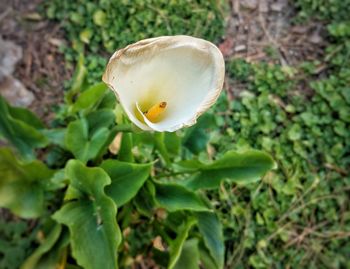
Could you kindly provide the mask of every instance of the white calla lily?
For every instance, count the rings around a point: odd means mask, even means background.
[[[197,118],[216,101],[223,87],[224,75],[224,59],[218,48],[213,44],[205,40],[187,36],[164,36],[140,41],[115,52],[109,61],[102,80],[113,90],[131,121],[140,128],[144,130],[165,131],[172,132],[186,126],[190,126],[196,123]]]

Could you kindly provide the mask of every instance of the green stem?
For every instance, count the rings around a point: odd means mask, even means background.
[[[113,131],[120,132],[133,132],[133,126],[130,124],[118,124],[120,125],[116,125],[113,129]]]
[[[165,163],[167,166],[171,166],[171,161],[169,156],[168,153],[167,149],[164,142],[164,133],[158,133],[158,132],[154,134],[155,141],[155,145],[159,153],[163,159]]]

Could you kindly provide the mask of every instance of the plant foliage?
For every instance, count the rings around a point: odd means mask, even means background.
[[[23,264],[22,269],[41,268],[54,268],[67,264],[89,269],[106,268],[124,268],[139,255],[170,268],[177,268],[187,260],[183,250],[189,248],[196,254],[196,260],[189,262],[193,268],[197,268],[208,259],[214,264],[214,268],[224,268],[224,242],[222,226],[204,191],[208,187],[216,189],[224,181],[247,183],[258,180],[275,165],[270,155],[257,151],[238,153],[231,151],[211,161],[192,152],[192,144],[186,139],[193,134],[193,128],[177,133],[142,133],[131,125],[116,102],[113,93],[102,84],[87,86],[85,69],[81,60],[76,70],[75,79],[70,89],[65,94],[65,101],[52,124],[56,128],[47,128],[28,112],[14,108],[1,99],[6,115],[1,118],[2,127],[12,118],[8,111],[16,111],[16,124],[33,128],[46,141],[44,145],[29,143],[25,129],[17,129],[9,135],[10,128],[1,130],[3,136],[12,147],[0,149],[0,169],[2,176],[0,183],[0,204],[22,218],[38,218],[45,239]],[[140,232],[139,223],[154,227],[140,247],[133,237]],[[151,241],[162,237],[162,249],[156,248]],[[30,145],[30,160],[25,159],[27,151],[23,151],[23,144]],[[207,145],[207,137],[203,137],[202,147]],[[34,118],[37,130],[29,124]],[[41,161],[32,159],[38,156],[40,149]],[[211,128],[218,128],[214,121]],[[166,212],[161,217],[160,212]]]

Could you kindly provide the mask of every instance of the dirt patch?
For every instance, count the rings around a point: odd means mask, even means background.
[[[35,95],[35,99],[30,108],[42,119],[47,123],[53,118],[52,108],[63,101],[63,82],[71,77],[71,70],[68,70],[65,66],[63,55],[59,51],[59,46],[65,42],[59,24],[54,24],[43,19],[37,11],[38,6],[43,0],[13,0],[9,2],[5,0],[0,0],[0,33],[4,40],[11,40],[23,48],[23,57],[17,66],[14,76],[20,80],[25,86],[29,90]]]
[[[226,58],[243,58],[250,62],[254,62],[264,60],[270,62],[279,63],[283,65],[295,65],[303,61],[308,61],[318,59],[322,56],[323,50],[326,44],[322,37],[325,31],[323,25],[317,22],[311,22],[301,25],[293,24],[293,19],[296,14],[295,8],[286,0],[232,0],[230,3],[231,9],[231,13],[228,19],[228,25],[226,33],[226,40],[219,46]]]
[[[323,37],[327,34],[324,25],[320,22],[312,21],[302,24],[297,24],[293,22],[297,12],[292,4],[287,0],[232,0],[230,3],[230,14],[227,20],[227,27],[225,39],[219,46],[226,59],[244,59],[249,62],[259,62],[264,61],[269,63],[278,64],[285,66],[296,66],[301,63],[307,61],[322,60],[324,51],[327,44]],[[242,90],[246,90],[246,85],[233,81],[227,76],[225,80],[225,88],[227,91],[229,100],[236,98]],[[306,93],[313,93],[306,84],[299,85],[297,90]],[[321,64],[320,72],[324,71]]]

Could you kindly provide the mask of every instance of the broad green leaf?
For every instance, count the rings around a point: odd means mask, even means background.
[[[58,211],[52,217],[57,221],[69,227],[70,234],[72,253],[78,264],[86,269],[96,269],[100,268],[109,269],[115,269],[118,267],[117,260],[117,248],[121,241],[121,234],[116,221],[116,214],[117,210],[113,200],[104,193],[104,188],[112,182],[106,172],[100,168],[91,168],[85,167],[80,161],[72,160],[67,163],[66,172],[67,176],[70,180],[71,186],[79,191],[82,195],[68,202]]]
[[[49,167],[58,168],[64,167],[67,161],[72,158],[72,155],[66,150],[62,147],[58,146],[52,146],[48,152],[45,157],[45,161]]]
[[[16,147],[23,157],[28,158],[34,158],[34,149],[44,147],[47,145],[48,141],[44,135],[35,127],[39,124],[36,118],[33,123],[20,120],[21,119],[15,118],[21,116],[26,120],[35,118],[30,113],[24,113],[22,109],[18,109],[12,108],[7,104],[4,98],[0,96],[0,135],[4,136],[12,145]],[[12,114],[9,112],[12,111]],[[25,118],[23,115],[25,114]]]
[[[203,242],[200,242],[199,247],[200,260],[202,265],[203,265],[203,268],[208,269],[217,269],[217,266],[214,259],[211,255],[209,251],[206,247]]]
[[[155,186],[156,193],[155,198],[159,205],[170,211],[184,210],[201,211],[206,211],[210,210],[202,200],[195,192],[191,191],[180,185],[175,184],[171,183],[156,183]]]
[[[86,111],[90,111],[91,109],[99,104],[105,94],[108,90],[107,86],[103,83],[99,83],[93,86],[92,86],[80,94],[76,101],[72,107],[72,113],[76,113],[84,110]]]
[[[133,201],[135,206],[137,209],[137,211],[145,216],[150,217],[154,214],[154,208],[156,207],[154,199],[154,196],[149,189],[149,186],[146,186],[152,184],[150,181],[146,181],[145,185],[143,186],[137,194]]]
[[[95,132],[101,128],[107,128],[111,127],[115,120],[115,116],[113,110],[109,109],[99,109],[101,110],[94,111],[88,114],[86,117],[88,123],[89,129],[89,133],[93,134]]]
[[[203,237],[204,242],[216,264],[218,269],[223,268],[224,264],[224,240],[223,235],[222,226],[218,218],[215,213],[207,212],[196,212],[195,215],[197,219],[198,223],[199,230]]]
[[[165,133],[164,134],[164,142],[168,152],[171,156],[176,156],[180,153],[181,143],[181,139],[177,134],[176,132],[167,132]]]
[[[106,93],[103,97],[98,106],[97,109],[115,109],[117,101],[116,102],[116,97],[113,91],[110,90],[106,92]]]
[[[169,252],[170,256],[169,264],[168,265],[168,269],[173,269],[179,258],[185,241],[187,239],[189,232],[192,227],[196,222],[195,219],[190,218],[192,219],[189,219],[184,223],[180,226],[178,234],[175,240],[171,243]],[[186,269],[189,267],[185,267]]]
[[[172,268],[177,269],[185,269],[183,268],[190,269],[200,269],[199,264],[200,258],[198,246],[198,239],[194,238],[187,240],[183,245],[181,253],[174,267]]]
[[[61,170],[57,170],[50,180],[51,184],[49,185],[47,189],[51,191],[51,190],[55,190],[64,188],[67,184],[67,180],[68,181],[66,177],[65,169],[59,169]]]
[[[34,161],[23,163],[17,160],[13,153],[8,148],[2,148],[0,151],[0,207],[5,207],[10,209],[15,214],[24,218],[34,218],[40,216],[44,209],[44,191],[50,183],[50,179],[54,173],[54,171],[49,169],[41,162],[36,160]]]
[[[62,227],[61,225],[56,224],[50,233],[41,244],[25,261],[20,268],[21,269],[35,269],[37,268],[37,264],[41,257],[50,250],[58,239],[61,233]]]
[[[206,114],[201,117],[198,120],[197,124],[187,129],[185,133],[185,137],[183,139],[183,143],[191,152],[195,154],[199,154],[201,152],[206,150],[206,147],[210,137],[209,138],[209,133],[206,129],[216,126],[215,118],[214,115],[208,114]]]
[[[44,129],[45,127],[44,125],[36,115],[29,110],[24,108],[8,106],[8,110],[10,115],[15,119],[22,121],[36,128],[37,129]]]
[[[82,118],[73,122],[71,122],[68,126],[65,137],[65,142],[66,148],[72,152],[75,158],[80,160],[85,163],[89,160],[94,159],[98,154],[102,148],[105,144],[109,136],[110,131],[105,126],[97,130],[90,137],[88,123],[86,119]]]
[[[186,160],[178,162],[174,164],[174,167],[176,167],[176,170],[183,172],[187,172],[192,173],[196,172],[202,169],[204,169],[205,165],[205,164],[200,161],[195,159],[190,159],[192,160]]]
[[[107,152],[109,146],[112,142],[114,138],[118,131],[116,126],[112,127],[115,122],[115,115],[112,109],[101,109],[100,110],[94,111],[88,114],[86,118],[88,122],[89,128],[89,132],[90,136],[94,135],[96,131],[100,130],[102,128],[107,128],[109,129],[109,133],[107,138],[106,138],[104,143],[100,148],[96,157],[97,158],[99,158]]]
[[[272,158],[268,154],[258,151],[253,150],[242,153],[238,153],[234,151],[229,151],[221,158],[209,164],[205,164],[198,161],[185,161],[178,164],[191,173],[195,173],[193,177],[183,184],[190,189],[195,190],[203,188],[217,188],[222,180],[226,179],[231,182],[244,183],[256,182],[268,171],[274,168],[275,164]]]
[[[43,133],[48,139],[51,143],[59,146],[63,148],[65,148],[65,139],[64,141],[66,129],[64,128],[58,128],[56,129],[49,129],[43,130]]]
[[[115,160],[106,160],[101,164],[101,168],[105,170],[111,179],[112,183],[105,189],[107,195],[111,197],[119,208],[121,206],[133,198],[138,192],[145,182],[149,176],[152,164],[137,164],[122,162]]]

